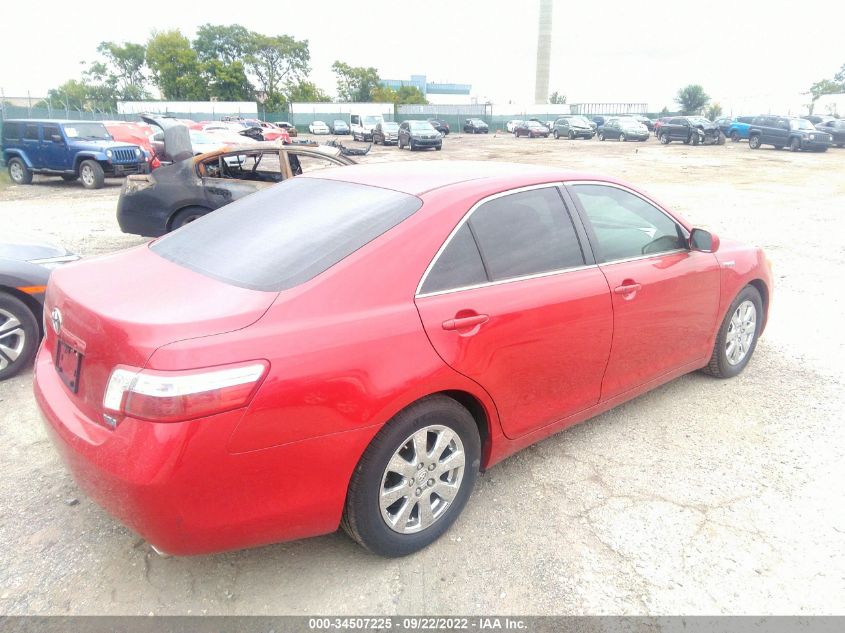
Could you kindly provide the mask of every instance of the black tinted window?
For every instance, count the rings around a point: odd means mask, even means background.
[[[10,122],[2,124],[2,138],[9,140],[15,140],[19,139],[20,135],[20,124],[16,122]]]
[[[208,276],[240,287],[268,291],[285,290],[310,280],[407,218],[422,205],[416,197],[386,189],[336,181],[301,177],[289,180],[241,199],[193,222],[153,243],[151,249],[164,258]]]
[[[56,126],[45,126],[43,129],[43,139],[46,141],[52,141],[52,137],[55,135],[59,136],[60,134],[59,128]]]
[[[584,260],[574,228],[556,188],[546,187],[500,197],[485,203],[474,212],[468,221],[474,234],[491,279],[498,280],[546,272],[583,265]]]
[[[454,235],[451,240],[440,254],[427,276],[421,290],[422,294],[470,286],[488,281],[477,245],[469,229],[468,224],[464,224]]]
[[[574,189],[589,219],[597,238],[600,259],[605,262],[686,248],[686,243],[681,228],[670,218],[654,206],[638,196],[615,187],[599,185],[574,185]]]
[[[24,138],[28,140],[38,140],[39,136],[38,127],[34,125],[27,125],[25,129]]]

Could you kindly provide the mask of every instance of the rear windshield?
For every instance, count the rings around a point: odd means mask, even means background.
[[[344,182],[311,178],[294,178],[244,198],[213,212],[154,242],[150,248],[163,258],[215,279],[240,287],[264,291],[286,290],[310,280],[412,215],[422,204],[416,197],[386,189]]]

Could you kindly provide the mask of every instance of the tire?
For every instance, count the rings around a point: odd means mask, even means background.
[[[14,183],[20,185],[31,184],[33,176],[32,172],[20,158],[11,158],[8,163],[8,170],[10,178]]]
[[[517,131],[515,130],[513,134],[514,134],[514,138],[519,138],[519,135]]]
[[[775,150],[779,150],[783,149],[784,146],[782,145],[775,145],[773,146]]]
[[[730,135],[730,137],[731,141],[735,143],[740,141],[740,137],[737,131],[732,131]]]
[[[28,306],[15,296],[0,292],[0,350],[0,380],[12,377],[25,368],[31,365],[40,341],[41,334],[37,318]]]
[[[753,150],[759,149],[761,145],[760,139],[760,135],[753,135],[749,137],[749,148]]]
[[[413,140],[412,137],[409,141],[408,146],[410,150],[410,151],[414,152],[416,148]]]
[[[78,176],[74,175],[62,175],[61,177],[64,181],[68,182],[72,182],[78,180]]]
[[[691,136],[690,141],[692,145],[696,146],[700,144],[700,139],[697,133],[692,135]]]
[[[93,160],[84,160],[79,167],[79,176],[85,189],[99,189],[103,187],[105,178],[103,169],[100,164]]]
[[[568,135],[569,140],[575,140],[575,134],[571,129]]]
[[[624,133],[620,133],[619,138],[618,137],[619,142],[626,142],[627,139],[625,134]]]
[[[605,139],[603,132],[600,132],[598,135],[599,142],[600,141],[604,141]]]
[[[442,144],[443,143],[439,144],[435,147],[436,151],[441,151],[442,149]]]
[[[726,142],[726,138],[724,134],[720,131],[718,133],[718,138],[716,144],[719,145],[724,145]]]
[[[755,350],[761,327],[764,323],[764,316],[761,296],[756,288],[749,285],[740,292],[731,304],[719,329],[710,361],[702,371],[710,375],[720,378],[730,378],[740,374],[750,360]],[[744,330],[740,329],[738,335],[733,334],[737,329],[737,324],[741,322],[747,335],[748,322],[746,318],[742,318],[749,303],[754,309],[754,331],[750,338],[745,337],[744,353],[736,363],[730,359],[728,353],[729,337],[742,336]],[[742,345],[739,352],[735,352],[737,343],[741,338],[735,338],[732,352],[737,355],[742,353]]]
[[[791,140],[789,145],[790,151],[795,152],[801,151],[800,150],[800,141],[801,140],[796,137],[792,139]]]
[[[189,206],[179,210],[179,211],[174,214],[170,222],[170,226],[169,230],[173,231],[178,229],[211,212],[211,210],[207,208],[199,206]]]
[[[402,410],[382,428],[364,452],[353,473],[349,486],[341,525],[351,538],[373,553],[389,557],[405,556],[426,547],[445,533],[462,511],[472,491],[479,470],[481,443],[474,419],[465,408],[450,398],[438,395],[425,398]],[[452,453],[441,452],[439,456],[427,453],[421,459],[413,446],[414,434],[426,428],[433,429],[426,434],[421,434],[423,441],[435,439],[438,431],[449,431],[453,437],[448,446],[452,448]],[[386,487],[395,489],[400,495],[408,482],[408,493],[397,497],[391,506],[382,507],[380,493]],[[463,454],[463,466],[449,471],[439,471],[436,466],[455,454]],[[428,527],[421,526],[420,505],[427,498],[430,507],[436,514]],[[457,487],[449,492],[454,495],[451,501],[437,494],[437,487],[447,492],[448,477],[453,477]],[[403,472],[388,470],[388,463],[404,459],[408,466],[399,465]],[[442,509],[432,508],[432,504],[446,503]],[[396,520],[395,528],[387,523],[391,516]],[[421,469],[417,466],[417,461],[425,466]],[[427,472],[435,473],[427,479]],[[434,490],[426,495],[429,488]]]
[[[672,141],[671,140],[668,135],[664,133],[658,136],[658,139],[660,143],[665,145],[670,143]]]
[[[555,140],[557,140],[561,137],[557,129],[553,132],[553,136]]]

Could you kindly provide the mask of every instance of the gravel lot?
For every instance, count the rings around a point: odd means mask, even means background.
[[[702,147],[673,144],[523,139],[491,136],[447,136],[442,152],[412,152],[378,146],[363,160],[474,159],[540,163],[614,175],[638,184],[699,225],[765,247],[774,264],[776,281],[770,325],[745,373],[727,382],[694,373],[523,451],[482,475],[464,514],[439,543],[409,558],[388,561],[368,554],[341,534],[257,549],[199,558],[165,559],[80,494],[45,435],[31,394],[30,372],[0,384],[0,614],[290,614],[345,613],[656,614],[845,614],[845,392],[843,388],[845,243],[845,149],[806,155],[766,149],[753,152],[744,143]],[[139,244],[142,239],[120,233],[114,216],[120,181],[90,193],[76,183],[38,179],[37,187],[0,186],[0,226],[54,239],[87,257]]]

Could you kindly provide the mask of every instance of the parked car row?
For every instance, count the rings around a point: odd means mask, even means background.
[[[401,149],[407,147],[411,150],[430,148],[441,151],[442,147],[443,134],[436,129],[432,123],[426,120],[409,120],[399,123],[388,121],[382,121],[378,122],[371,133],[372,142],[377,145],[396,145]]]

